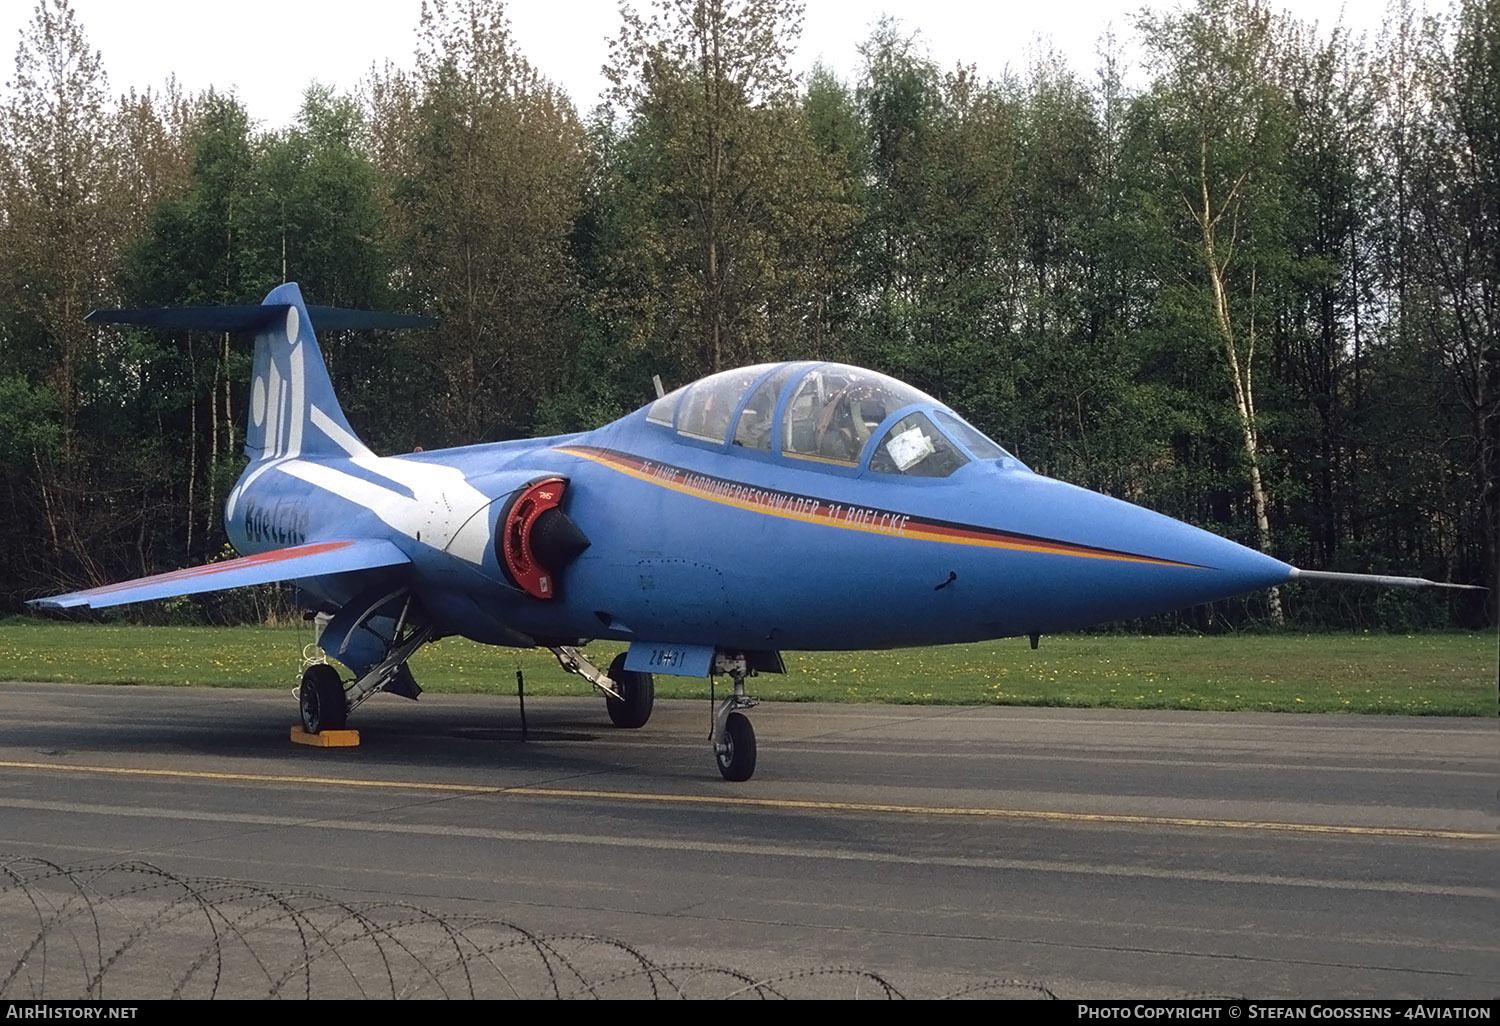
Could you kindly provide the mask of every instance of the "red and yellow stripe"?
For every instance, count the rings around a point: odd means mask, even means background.
[[[561,446],[556,451],[582,458],[658,487],[717,504],[751,512],[828,527],[914,540],[1003,549],[1041,554],[1131,562],[1162,566],[1204,569],[1195,564],[1119,550],[1115,550],[863,506],[854,506],[821,498],[763,488],[608,449],[590,446]]]

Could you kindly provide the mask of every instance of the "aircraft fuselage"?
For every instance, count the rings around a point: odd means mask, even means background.
[[[441,631],[488,643],[515,644],[515,631],[535,639],[689,640],[726,649],[859,649],[947,643],[1052,632],[1190,605],[1288,580],[1288,565],[1159,514],[1033,473],[1011,457],[971,461],[944,478],[901,477],[684,439],[638,414],[580,435],[389,457],[294,458],[252,468],[230,499],[228,529],[236,549],[247,554],[354,534],[391,536],[412,561],[389,574],[407,576]],[[502,566],[495,541],[505,503],[530,482],[550,477],[566,479],[566,513],[588,538],[590,546],[558,573],[555,594],[542,600],[518,588]],[[331,611],[348,601],[355,585],[334,577],[301,581],[304,590]]]

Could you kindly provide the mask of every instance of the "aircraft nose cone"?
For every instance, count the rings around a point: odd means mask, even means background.
[[[1192,553],[1191,563],[1203,568],[1205,579],[1201,585],[1195,584],[1195,589],[1201,588],[1204,597],[1193,598],[1194,603],[1245,594],[1286,583],[1292,578],[1293,571],[1290,565],[1248,547],[1180,522],[1171,521],[1180,531],[1175,543],[1185,562]]]
[[[1220,536],[1132,504],[1047,478],[1032,478],[1024,502],[1033,536],[1055,539],[1075,552],[1078,558],[1055,561],[1055,587],[1035,592],[1038,619],[1051,621],[1053,630],[1158,613],[1256,591],[1289,581],[1294,573],[1289,565]]]
[[[1258,551],[1187,525],[1182,525],[1192,531],[1208,536],[1213,541],[1208,546],[1204,557],[1216,572],[1222,584],[1234,587],[1233,593],[1237,594],[1287,583],[1294,574],[1290,565]]]

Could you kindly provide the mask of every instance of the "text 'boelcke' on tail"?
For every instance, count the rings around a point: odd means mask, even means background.
[[[259,306],[95,310],[86,319],[93,323],[114,323],[253,333],[256,338],[246,431],[245,452],[252,462],[272,459],[367,456],[371,454],[352,430],[339,405],[314,330],[353,330],[431,327],[437,322],[425,317],[306,305],[297,283],[286,283],[272,290]]]

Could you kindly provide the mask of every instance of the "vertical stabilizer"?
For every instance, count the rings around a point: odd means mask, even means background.
[[[338,403],[321,351],[315,337],[312,321],[297,284],[289,282],[269,292],[262,306],[283,308],[281,316],[273,315],[257,330],[244,452],[253,461],[294,457],[345,457],[371,455],[350,427]]]

